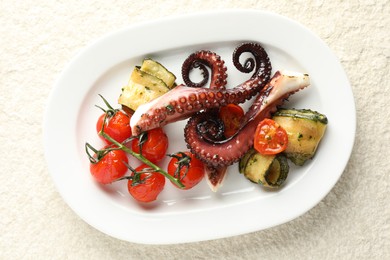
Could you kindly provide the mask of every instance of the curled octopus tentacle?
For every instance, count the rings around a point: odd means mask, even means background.
[[[184,83],[188,86],[197,88],[202,87],[206,85],[209,79],[209,73],[207,67],[211,68],[212,78],[211,76],[210,89],[219,89],[224,88],[227,83],[227,69],[224,62],[219,55],[213,52],[209,51],[199,51],[192,54],[183,62],[182,69],[182,75]],[[194,83],[190,78],[190,71],[194,68],[199,68],[202,72],[203,78],[199,83]]]
[[[233,53],[233,63],[238,70],[245,73],[249,73],[254,70],[254,72],[250,79],[238,86],[232,90],[237,93],[230,96],[226,95],[227,99],[225,103],[227,104],[232,103],[242,103],[241,95],[245,97],[244,101],[249,99],[258,93],[265,85],[269,81],[271,73],[272,67],[268,56],[266,52],[263,47],[259,44],[255,43],[243,43],[236,48]],[[240,59],[241,55],[246,52],[252,53],[253,57],[250,57],[245,60],[244,65],[240,64]],[[214,89],[219,87],[213,83],[213,79],[211,82],[210,88]],[[184,67],[187,68],[187,60],[184,62],[183,67],[183,71],[187,72],[187,69],[184,69]],[[187,77],[188,73],[182,75],[184,80],[189,86],[185,79]],[[210,114],[210,109],[202,112]],[[201,116],[201,114],[197,114],[192,117]],[[214,137],[219,138],[219,135]],[[216,117],[214,121],[218,120]],[[222,127],[217,127],[220,129]]]
[[[253,71],[253,69],[255,73],[251,76],[253,77],[262,76],[260,75],[267,76],[269,80],[271,72],[271,64],[268,55],[264,49],[260,44],[256,43],[244,43],[235,48],[232,59],[234,66],[240,71],[245,73],[249,73]],[[250,57],[245,60],[244,64],[241,63],[240,60],[241,55],[246,52],[252,53],[253,57]]]
[[[246,89],[244,94],[248,100],[259,91],[265,84],[269,80],[272,68],[267,54],[260,44],[252,43],[244,43],[237,47],[233,53],[233,63],[238,70],[245,73],[254,72],[250,79],[237,88],[244,88]],[[185,137],[197,134],[202,137],[203,141],[212,143],[216,141],[222,141],[223,139],[224,126],[222,122],[218,117],[218,110],[214,109],[208,109],[191,117],[185,129]],[[206,165],[206,179],[210,187],[213,191],[217,191],[226,176],[227,167],[228,166],[222,163],[216,164],[210,163],[210,160],[204,160],[203,157],[210,157],[210,153],[203,154],[205,153],[195,144],[197,150],[191,149],[193,153],[194,153],[204,161]],[[253,57],[250,57],[246,59],[243,65],[240,62],[240,56],[246,52],[251,53]],[[187,70],[184,70],[185,62],[183,66],[183,78],[186,84],[190,86],[191,82],[187,82]],[[210,88],[217,88],[212,79],[211,81]],[[240,101],[233,99],[226,103],[235,103]],[[218,153],[211,156],[214,158],[218,157]],[[198,154],[203,152],[202,157]],[[206,69],[203,67],[202,72]],[[189,144],[188,148],[192,148]]]
[[[226,69],[223,62],[210,52],[205,51],[195,53],[198,55],[191,55],[184,67],[184,78],[189,77],[189,70],[193,65],[193,61],[203,64],[210,64],[212,73],[210,88],[196,88],[180,85],[156,99],[139,107],[132,116],[130,123],[132,130],[135,135],[139,134],[144,131],[163,126],[169,123],[188,118],[200,111],[216,108],[232,103],[242,103],[250,99],[260,91],[265,85],[269,81],[272,67],[267,54],[260,44],[244,44],[239,46],[238,51],[235,51],[235,56],[239,57],[244,51],[249,51],[255,58],[256,62],[256,69],[250,79],[239,85],[233,88],[225,89],[226,79]],[[188,84],[194,85],[192,82]],[[200,84],[202,86],[203,80]]]
[[[227,76],[226,72],[227,68],[224,66],[224,62],[219,56],[209,51],[200,51],[190,55],[184,62],[182,66],[182,74],[183,80],[187,86],[196,88],[205,86],[209,80],[209,76],[207,67],[209,67],[212,73],[212,76],[210,82],[210,89],[224,90],[227,82],[226,80]],[[218,139],[223,140],[224,125],[220,122],[217,123],[205,121],[197,125],[197,131],[201,132],[204,138],[210,137],[213,140]],[[216,191],[217,183],[221,183],[227,170],[227,166],[216,167],[206,164],[205,167],[205,172],[206,178],[212,190]],[[203,80],[198,83],[195,83],[190,80],[189,74],[193,68],[199,68],[202,72]],[[210,114],[214,114],[217,112],[217,108],[204,110],[204,113]],[[214,120],[221,120],[213,116]],[[197,117],[196,113],[193,117],[193,119]]]

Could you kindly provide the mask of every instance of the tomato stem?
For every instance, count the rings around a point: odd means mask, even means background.
[[[112,117],[119,111],[118,109],[114,109],[104,97],[100,94],[97,94],[101,97],[107,108],[108,109],[105,109],[97,105],[95,105],[96,107],[100,109],[110,117]]]
[[[97,150],[92,146],[88,143],[85,143],[85,150],[88,156],[90,162],[93,164],[97,163],[97,159],[92,156],[89,151],[90,150],[92,150],[96,155],[98,154],[98,150]]]
[[[167,155],[178,160],[177,161],[175,164],[177,164],[177,167],[175,171],[174,176],[180,179],[185,177],[187,174],[189,170],[191,160],[190,156],[189,156],[183,152],[179,152],[176,154],[169,154]],[[183,167],[185,167],[185,170],[183,175],[181,176],[180,174]]]
[[[111,151],[121,149],[117,147],[111,147],[113,146],[104,149],[98,150],[91,145],[87,142],[85,145],[86,152],[88,156],[91,163],[94,164],[99,162],[107,153]],[[90,154],[89,150],[91,150],[95,153],[96,157],[96,158]]]
[[[154,171],[159,173],[163,175],[176,185],[177,187],[181,188],[185,188],[185,186],[181,183],[180,179],[174,177],[170,175],[165,171],[161,168],[150,161],[141,154],[135,152],[127,147],[121,143],[118,142],[107,134],[102,129],[99,134],[101,135],[109,141],[125,152],[131,155],[144,163],[153,169]]]

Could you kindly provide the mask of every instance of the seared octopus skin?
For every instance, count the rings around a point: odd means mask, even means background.
[[[199,51],[192,54],[183,62],[182,69],[182,74],[183,80],[186,85],[190,87],[198,88],[202,87],[206,85],[209,78],[209,74],[207,68],[208,67],[210,68],[212,73],[210,85],[210,89],[222,89],[226,86],[227,82],[227,69],[224,62],[219,55],[210,51],[206,51],[202,50],[204,51]],[[199,68],[202,72],[203,76],[203,80],[197,83],[192,82],[189,75],[192,68]]]
[[[270,116],[284,100],[294,93],[306,87],[310,84],[308,75],[295,73],[277,71],[269,83],[264,87],[256,98],[246,114],[246,119],[241,128],[234,136],[224,140],[212,140],[212,137],[202,135],[200,128],[203,123],[211,120],[209,113],[199,113],[196,117],[192,117],[188,122],[185,129],[185,140],[189,149],[201,160],[208,165],[218,167],[231,165],[239,160],[253,144],[253,137],[258,123],[263,119]],[[209,124],[208,129],[213,128]]]
[[[272,68],[267,54],[261,45],[254,43],[243,43],[236,48],[233,53],[233,65],[240,71],[246,73],[254,72],[251,78],[243,84],[251,84],[251,93],[247,93],[249,98],[256,94],[267,81],[270,77]],[[211,135],[209,141],[223,139],[223,123],[214,115],[218,113],[218,109],[207,109],[200,114],[196,114],[191,117],[190,122],[196,121],[201,123],[197,124],[198,131],[203,125],[205,129],[201,132]],[[207,182],[212,191],[216,192],[222,184],[226,175],[227,169],[227,165],[213,165],[206,162],[205,173]],[[184,82],[189,86],[200,87],[207,82],[207,74],[205,73],[204,80],[196,86],[189,80],[189,73],[191,68],[188,64],[197,63],[202,57],[192,54],[183,64],[182,71]],[[246,52],[252,53],[252,57],[247,59],[242,65],[240,62],[240,56]],[[216,82],[212,76],[210,86],[211,89],[217,88],[221,89],[225,86],[220,86],[217,84],[221,81],[216,80]],[[212,120],[212,124],[204,124],[203,118],[208,118],[207,122]],[[186,126],[185,135],[194,129]],[[211,65],[200,61],[202,65],[204,64],[211,68]],[[201,68],[202,72],[207,72],[207,68]],[[202,134],[202,136],[206,141],[206,135]],[[259,84],[256,84],[255,80],[259,80]]]
[[[272,68],[267,53],[259,44],[247,43],[239,46],[234,53],[233,60],[236,65],[240,55],[244,52],[250,51],[256,59],[249,59],[238,69],[248,73],[256,64],[256,68],[251,78],[234,88],[226,89],[224,87],[226,83],[226,68],[218,55],[207,51],[202,51],[189,56],[183,65],[184,79],[191,86],[201,86],[208,80],[203,80],[200,84],[192,83],[189,79],[189,72],[191,67],[199,67],[202,71],[206,71],[205,65],[211,66],[212,71],[212,75],[210,88],[196,88],[180,85],[156,99],[139,107],[132,116],[130,123],[133,133],[137,135],[144,131],[163,126],[169,123],[188,118],[200,111],[220,107],[232,103],[242,103],[256,95],[265,85],[269,80]],[[207,74],[204,73],[206,79]]]

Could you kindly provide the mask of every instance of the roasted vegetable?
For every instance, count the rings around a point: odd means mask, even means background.
[[[315,111],[307,109],[279,109],[273,116],[273,118],[279,125],[285,129],[288,135],[288,144],[287,148],[284,152],[289,159],[295,164],[301,166],[309,159],[313,158],[319,143],[324,135],[328,121],[326,116]]]
[[[247,163],[251,157],[253,155],[257,152],[256,150],[252,148],[253,149],[249,149],[240,160],[239,163],[239,172],[243,174],[245,170],[245,168],[247,164]]]
[[[170,90],[163,80],[159,78],[144,71],[137,67],[135,67],[132,73],[130,78],[130,82],[131,82],[145,86],[148,89],[161,93],[165,93]]]
[[[173,87],[176,77],[163,66],[159,63],[150,59],[145,59],[143,62],[141,67],[136,66],[131,74],[129,82],[126,86],[122,88],[122,92],[118,100],[118,103],[125,107],[129,108],[134,111],[138,108],[139,105],[146,103],[166,93]]]
[[[289,166],[286,158],[284,154],[270,155],[263,155],[259,153],[254,149],[250,149],[242,158],[239,163],[239,170],[246,178],[255,183],[261,184],[266,187],[275,188],[279,187],[283,184],[286,179],[288,175],[289,170]]]
[[[176,78],[176,76],[168,70],[162,65],[158,62],[151,59],[145,59],[142,64],[141,69],[140,67],[141,70],[150,74],[162,80],[167,86],[167,87],[171,89],[174,85]]]
[[[122,88],[122,92],[118,100],[118,104],[124,105],[135,111],[139,105],[146,103],[164,94],[170,90],[163,81],[156,77],[140,70],[137,66],[133,71],[130,78],[128,85]]]

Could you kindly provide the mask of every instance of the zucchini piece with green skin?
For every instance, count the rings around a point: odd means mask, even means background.
[[[122,92],[118,100],[118,103],[129,108],[134,111],[138,108],[138,106],[148,102],[164,94],[169,91],[169,89],[164,82],[160,79],[146,72],[142,71],[139,67],[135,67],[130,77],[129,83],[124,87],[122,88]]]
[[[280,109],[274,113],[273,118],[281,127],[285,129],[288,135],[288,143],[287,148],[284,152],[288,158],[295,164],[301,166],[308,160],[312,159],[322,138],[324,135],[328,121],[326,116],[318,112],[307,109]]]
[[[163,80],[149,73],[144,71],[138,67],[135,67],[130,77],[130,81],[144,86],[154,91],[160,92],[161,93],[165,93],[169,91],[168,87]]]
[[[266,187],[273,188],[277,188],[281,186],[287,178],[289,170],[289,166],[286,158],[284,154],[268,155],[263,155],[259,153],[254,149],[250,149],[242,158],[239,164],[240,170],[248,180],[262,185]]]
[[[161,64],[158,62],[151,59],[144,59],[144,60],[140,69],[143,71],[148,73],[162,80],[167,86],[170,89],[174,87],[175,79],[176,81],[176,76]]]
[[[240,160],[239,163],[239,172],[243,174],[245,170],[245,168],[249,159],[251,158],[251,156],[257,152],[255,149],[251,148],[251,150],[250,148]]]

